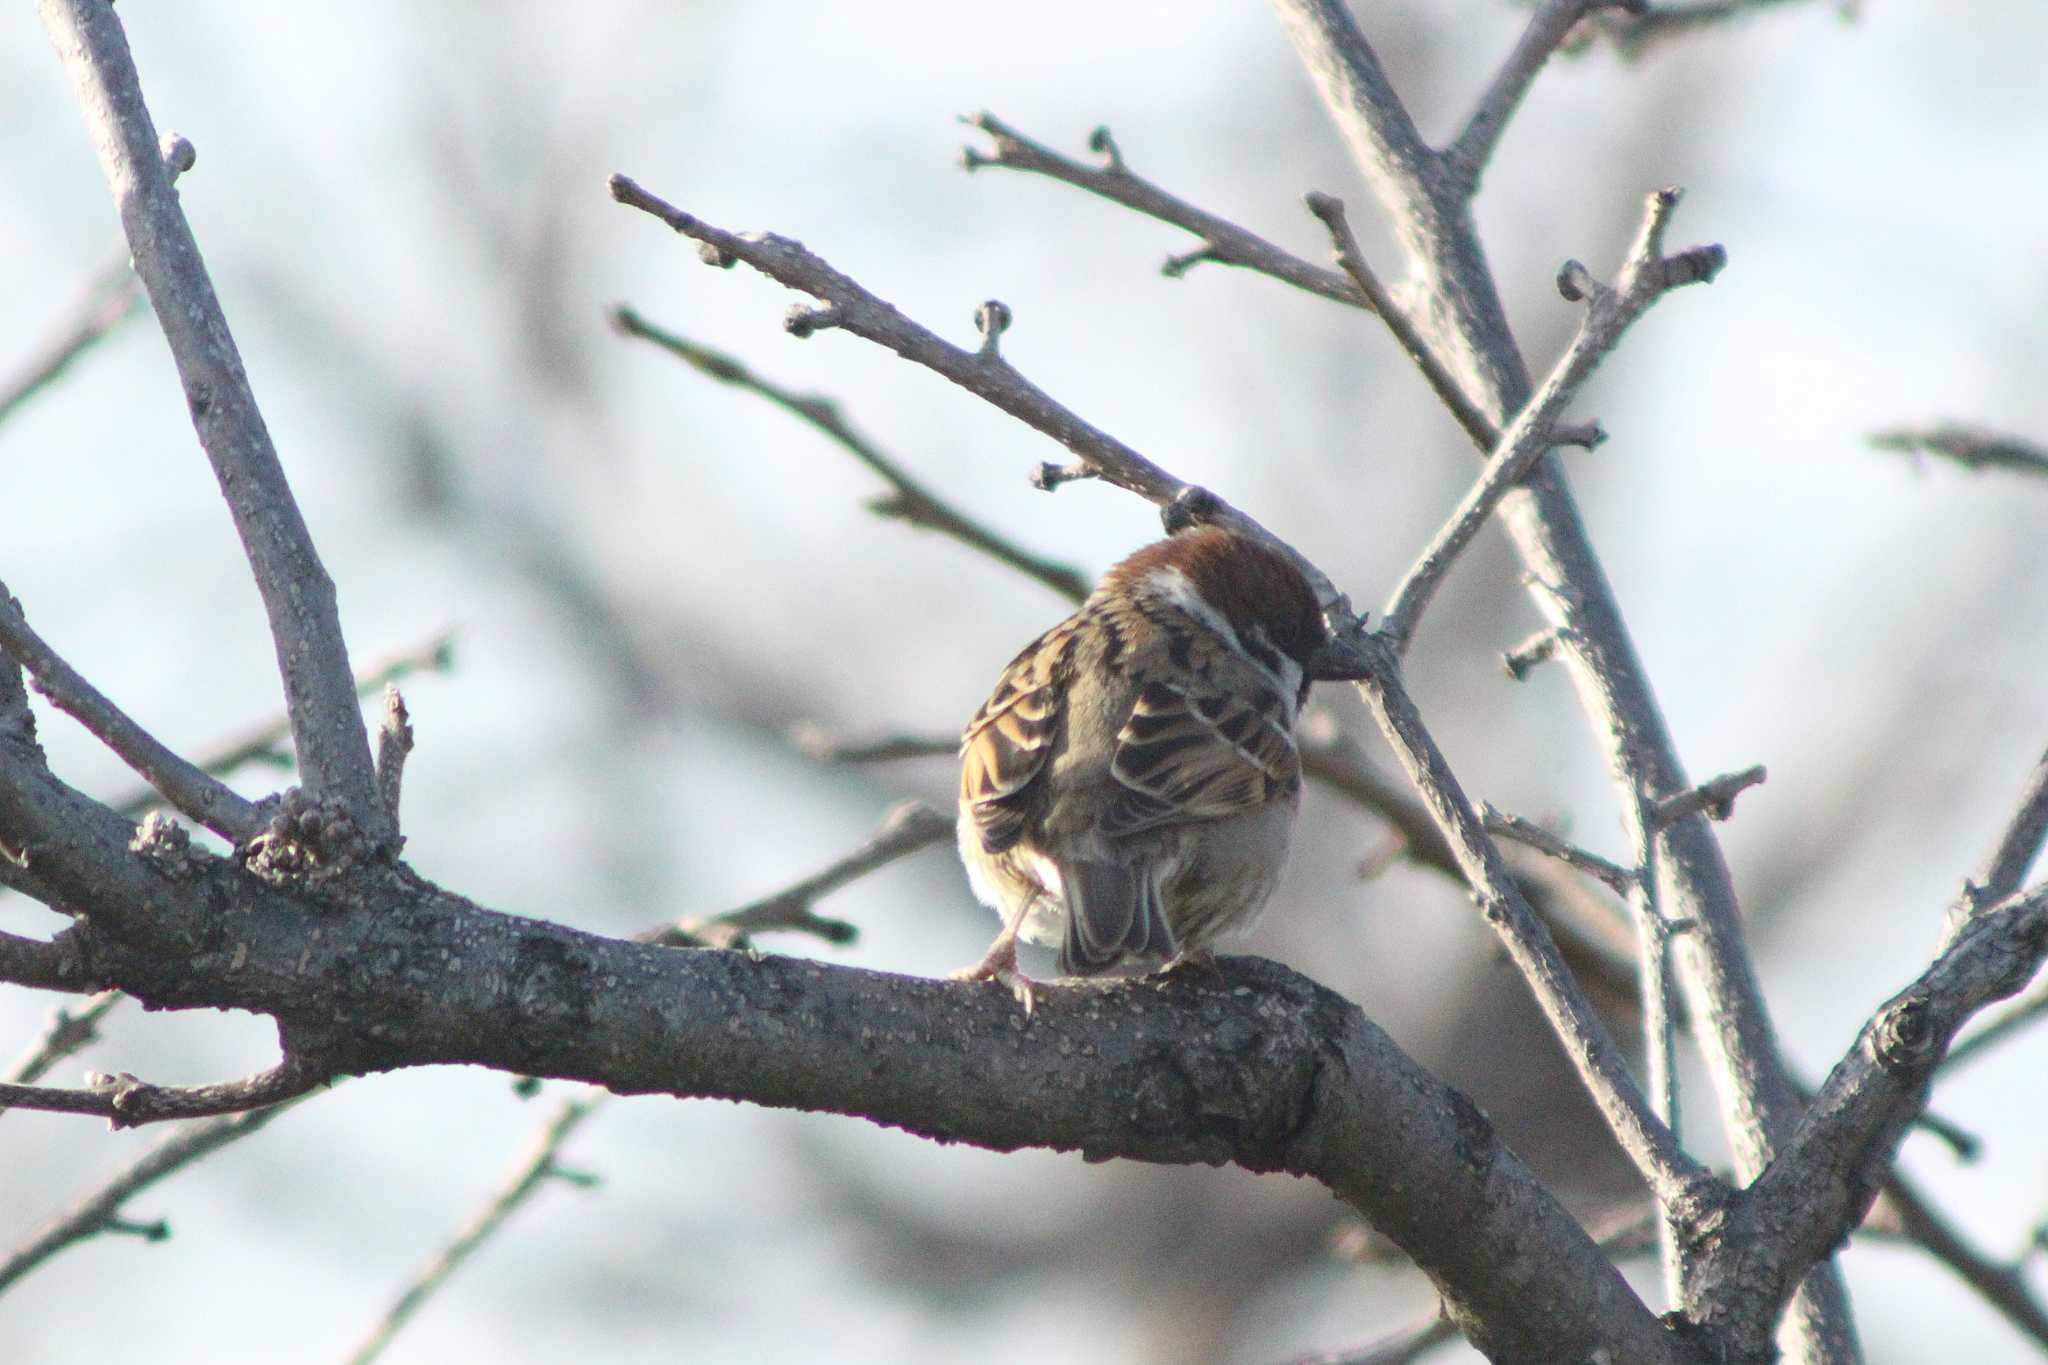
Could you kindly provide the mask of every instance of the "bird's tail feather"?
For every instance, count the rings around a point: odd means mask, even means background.
[[[1106,862],[1073,862],[1062,867],[1061,874],[1066,911],[1065,937],[1060,959],[1061,973],[1087,975],[1101,973],[1128,958],[1170,958],[1174,952],[1174,940],[1165,918],[1156,876],[1148,861],[1129,864]]]

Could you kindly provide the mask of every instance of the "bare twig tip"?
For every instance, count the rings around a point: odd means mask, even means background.
[[[1000,359],[1000,338],[1012,323],[1012,313],[1009,307],[1001,301],[992,299],[985,302],[976,310],[975,321],[977,331],[984,337],[981,353],[985,359]]]
[[[181,134],[173,132],[164,134],[160,143],[160,152],[165,165],[174,176],[181,175],[191,170],[196,163],[196,148],[190,140]]]
[[[1106,169],[1122,174],[1127,168],[1120,150],[1108,126],[1099,124],[1091,133],[1088,140],[1089,149],[1103,157]]]
[[[1727,254],[1725,248],[1718,244],[1709,244],[1688,249],[1666,258],[1664,262],[1666,287],[1675,288],[1690,284],[1711,282],[1727,264]]]
[[[1568,302],[1583,302],[1591,298],[1598,286],[1586,266],[1575,259],[1568,259],[1561,267],[1556,278],[1556,286],[1560,295]]]
[[[791,304],[785,316],[784,329],[797,339],[804,339],[821,330],[827,330],[838,325],[840,321],[840,311],[834,306],[817,307],[801,304]]]
[[[1030,477],[1031,484],[1037,489],[1047,492],[1055,491],[1065,483],[1095,478],[1098,472],[1083,464],[1062,465],[1049,462],[1040,464]]]
[[[1221,261],[1223,258],[1214,244],[1206,243],[1191,251],[1169,255],[1161,265],[1161,274],[1166,277],[1176,279],[1184,277],[1193,267],[1206,262]]]

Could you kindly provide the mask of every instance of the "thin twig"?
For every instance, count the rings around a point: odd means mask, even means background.
[[[224,1146],[261,1129],[299,1101],[294,1098],[263,1108],[192,1121],[171,1129],[137,1159],[42,1229],[0,1263],[0,1294],[62,1250],[102,1232],[114,1230],[122,1206],[136,1194]]]
[[[1439,1309],[1427,1317],[1363,1346],[1335,1351],[1313,1352],[1295,1357],[1288,1365],[1410,1365],[1437,1347],[1459,1339],[1461,1335],[1457,1327]]]
[[[1711,280],[1726,260],[1719,246],[1696,247],[1667,256],[1662,248],[1667,224],[1681,197],[1679,189],[1666,188],[1647,196],[1643,225],[1612,289],[1593,282],[1582,267],[1567,266],[1567,297],[1587,304],[1576,335],[1541,386],[1504,431],[1494,451],[1452,515],[1397,586],[1382,617],[1381,631],[1401,650],[1411,641],[1415,624],[1461,552],[1478,533],[1510,490],[1520,483],[1538,459],[1556,444],[1555,426],[1580,389],[1629,327],[1669,290]]]
[[[0,382],[0,423],[66,372],[73,362],[140,313],[143,301],[125,250],[96,269],[63,324],[10,376]]]
[[[851,922],[818,916],[814,911],[815,902],[856,880],[910,854],[953,838],[953,822],[922,802],[912,800],[892,808],[873,835],[858,848],[819,871],[770,896],[705,919],[687,918],[638,936],[644,941],[679,947],[745,948],[752,934],[765,931],[804,932],[841,945],[853,942],[859,931]]]
[[[1918,1246],[1951,1271],[2014,1326],[2032,1338],[2041,1349],[2048,1350],[2048,1309],[2035,1293],[2025,1271],[2024,1258],[2016,1264],[1989,1256],[1972,1244],[1901,1174],[1894,1170],[1865,1227],[1878,1222],[1887,1209],[1896,1220],[1901,1235]]]
[[[1488,832],[1534,848],[1598,880],[1620,895],[1628,896],[1640,882],[1639,874],[1568,842],[1545,828],[1521,817],[1501,812],[1488,803],[1481,806],[1483,821]]]
[[[1764,782],[1768,776],[1766,766],[1759,764],[1738,772],[1723,775],[1679,793],[1659,803],[1652,814],[1652,829],[1663,829],[1700,812],[1714,820],[1723,822],[1732,816],[1736,797],[1741,793]]]
[[[229,1082],[189,1086],[160,1086],[146,1083],[129,1074],[89,1073],[87,1089],[70,1089],[0,1083],[0,1106],[88,1115],[107,1119],[114,1128],[232,1113],[268,1107],[309,1092],[327,1083],[331,1073],[315,1062],[290,1053],[279,1065],[263,1072]]]
[[[1194,234],[1203,241],[1201,248],[1169,258],[1164,274],[1177,278],[1198,262],[1207,261],[1252,269],[1333,301],[1369,309],[1375,305],[1347,276],[1296,256],[1228,220],[1190,204],[1130,171],[1119,154],[1109,154],[1115,145],[1106,128],[1097,130],[1094,140],[1106,163],[1099,168],[1072,160],[1023,135],[988,112],[963,117],[963,121],[989,135],[991,151],[963,148],[962,163],[969,170],[997,167],[1039,174],[1067,183]]]
[[[39,692],[76,720],[132,768],[181,813],[237,844],[263,825],[258,808],[154,738],[52,650],[28,624],[20,605],[0,582],[0,647],[30,673]]]
[[[1467,196],[1474,194],[1500,137],[1531,84],[1552,55],[1586,14],[1614,0],[1542,0],[1508,57],[1497,70],[1459,134],[1441,154],[1447,169],[1459,179]]]
[[[305,785],[317,796],[332,796],[380,844],[395,833],[378,803],[368,733],[356,701],[332,583],[318,557],[257,405],[236,345],[166,168],[120,21],[104,0],[38,0],[41,17],[69,74],[121,215],[135,265],[172,352],[196,430],[214,469],[266,607]]]
[[[800,722],[790,727],[789,740],[804,756],[818,762],[862,764],[931,757],[958,757],[960,741],[956,735],[892,734],[860,739],[846,739],[812,722]]]
[[[1604,18],[1601,28],[1625,60],[1638,60],[1666,42],[1769,8],[1799,0],[1679,0],[1675,3],[1642,4],[1621,15]],[[1851,13],[1858,0],[1833,0],[1838,8]]]
[[[844,417],[836,401],[819,395],[799,393],[760,377],[735,358],[651,324],[623,304],[612,309],[612,322],[622,334],[650,341],[717,381],[751,392],[797,416],[838,443],[887,482],[894,493],[867,504],[875,513],[939,532],[1016,569],[1074,602],[1084,599],[1089,589],[1085,578],[1075,569],[1038,556],[955,509],[912,477]]]
[[[249,764],[263,761],[289,767],[292,761],[288,745],[291,735],[289,717],[281,713],[209,745],[195,761],[196,766],[218,778]],[[447,673],[453,666],[453,631],[445,631],[421,645],[385,656],[369,664],[355,681],[358,696],[365,697],[417,672]],[[162,801],[152,789],[144,788],[106,802],[113,810],[137,820]]]
[[[42,1032],[3,1076],[7,1084],[32,1085],[59,1062],[97,1041],[99,1022],[126,997],[120,990],[107,990],[96,994],[75,1010],[67,1005],[59,1005],[53,1009]]]
[[[446,1246],[418,1270],[402,1292],[345,1359],[348,1365],[366,1365],[377,1358],[406,1323],[486,1239],[498,1230],[514,1212],[550,1179],[565,1179],[574,1184],[589,1183],[558,1166],[559,1151],[570,1136],[608,1097],[595,1088],[564,1100],[554,1116],[535,1133],[498,1190],[458,1232]]]
[[[1989,469],[2002,469],[2038,475],[2048,475],[2048,450],[2017,437],[1974,425],[1958,423],[1936,423],[1917,426],[1905,426],[1874,433],[1868,438],[1872,447],[1915,455],[1926,453],[1940,455],[1974,472]]]
[[[384,691],[382,719],[378,728],[377,778],[380,801],[389,813],[395,828],[400,824],[400,806],[404,765],[414,745],[414,734],[403,698],[395,684],[387,684]]]
[[[1979,1059],[1995,1047],[2010,1040],[2048,1014],[2048,982],[2043,982],[2032,991],[1989,1019],[1980,1027],[1957,1042],[1949,1051],[1943,1065],[1944,1075],[1952,1074],[1971,1061]]]
[[[1476,446],[1489,450],[1499,442],[1498,428],[1474,403],[1424,339],[1404,308],[1391,298],[1370,269],[1348,221],[1343,201],[1320,192],[1307,195],[1306,206],[1324,225],[1331,238],[1337,262],[1372,303],[1372,308]]]
[[[1322,571],[1248,515],[1207,490],[1182,481],[1123,442],[1088,423],[1030,382],[990,344],[968,350],[942,339],[796,241],[773,233],[736,234],[709,223],[650,193],[627,176],[614,173],[608,185],[615,201],[646,213],[701,244],[699,256],[718,268],[740,261],[781,284],[818,299],[822,307],[795,305],[784,326],[800,337],[835,328],[862,337],[936,373],[1055,440],[1078,457],[1098,478],[1137,494],[1160,507],[1165,515],[1222,526],[1271,544],[1296,562],[1332,616],[1349,617],[1349,606]],[[991,316],[991,305],[984,304],[977,317]]]
[[[2048,753],[2044,753],[2029,773],[2023,785],[2013,813],[1981,865],[1966,882],[1961,895],[1949,911],[1950,933],[1987,905],[2006,898],[2016,891],[2048,838]]]
[[[76,360],[141,312],[144,299],[124,244],[94,271],[67,319],[8,380],[0,381],[0,423],[66,372]],[[195,151],[189,140],[173,135],[158,148],[172,182],[195,164]]]

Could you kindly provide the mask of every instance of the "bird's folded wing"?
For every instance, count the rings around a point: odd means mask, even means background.
[[[971,811],[984,849],[993,854],[1013,847],[1023,831],[1031,785],[1044,769],[1057,728],[1060,698],[1074,646],[1074,622],[1070,619],[1026,647],[1009,665],[991,695],[966,728],[962,744],[961,798]]]
[[[1113,837],[1174,823],[1218,819],[1261,804],[1300,785],[1300,766],[1282,699],[1267,688],[1242,693],[1199,684],[1181,685],[1153,682],[1145,686],[1119,736],[1111,771],[1122,788],[1098,825],[1101,833]]]

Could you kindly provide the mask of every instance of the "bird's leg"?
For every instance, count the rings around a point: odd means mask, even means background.
[[[1222,981],[1223,974],[1218,958],[1211,949],[1205,947],[1181,950],[1160,969],[1162,974],[1197,974],[1204,975],[1215,981]]]
[[[1035,1009],[1034,981],[1022,972],[1017,963],[1017,942],[1024,920],[1033,903],[1027,899],[1005,918],[1004,927],[980,961],[969,967],[953,972],[950,979],[969,981],[996,981],[1007,987],[1020,1003],[1026,1016]]]

